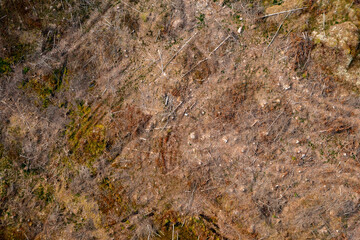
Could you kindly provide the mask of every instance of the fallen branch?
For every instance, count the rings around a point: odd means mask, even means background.
[[[285,127],[290,123],[291,119],[290,117],[287,122],[285,123],[287,124],[283,124],[283,126],[274,139],[273,142],[276,142],[281,134],[282,134]]]
[[[285,21],[292,12],[289,12],[286,16],[283,21],[279,26],[276,32],[271,41],[268,45],[264,50],[264,52],[268,49],[273,42],[277,36]]]
[[[163,69],[165,70],[169,64],[173,61],[180,52],[198,33],[197,31],[193,36],[191,36],[179,50],[175,53],[165,65]]]
[[[196,183],[192,191],[191,190],[191,194],[188,205],[188,210],[190,210],[192,206],[194,198],[194,194],[197,189],[197,185]]]
[[[339,133],[349,130],[353,129],[352,128],[351,126],[342,126],[338,127],[334,127],[324,130],[319,131],[319,133]]]
[[[209,54],[209,58],[216,50],[217,52],[217,49],[221,47],[231,36],[231,34],[229,34],[215,49]]]
[[[182,100],[179,105],[169,114],[168,115],[166,118],[166,124],[163,126],[162,131],[167,127],[169,120],[169,119],[178,109],[184,102]]]
[[[170,113],[168,117],[169,117],[177,111],[180,106],[185,102],[181,101],[177,107]]]
[[[212,51],[211,52],[208,57],[204,58],[206,59],[201,60],[193,67],[187,72],[184,74],[183,74],[181,78],[183,78],[190,73],[198,66],[202,63],[208,60],[212,54],[218,50],[232,35],[230,33],[216,48]]]
[[[187,72],[184,74],[183,74],[181,78],[183,78],[190,73],[199,65],[203,62],[207,61],[209,59],[207,58],[204,59],[200,61],[193,67]]]
[[[158,52],[160,60],[161,67],[162,75],[166,75],[164,73],[164,69],[162,57],[161,52],[159,49]]]
[[[290,13],[301,10],[308,8],[306,7],[301,7],[303,8],[299,8],[283,11],[279,12],[266,15],[259,18],[260,19],[269,17],[285,13]]]
[[[276,118],[271,124],[268,128],[267,131],[268,133],[270,131],[274,123],[279,119],[282,114],[284,114],[285,110],[283,110]]]

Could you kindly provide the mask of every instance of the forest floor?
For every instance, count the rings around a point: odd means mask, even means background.
[[[360,81],[359,35],[360,1],[285,0],[281,1],[231,0],[166,0],[72,1],[47,0],[39,1],[3,0],[0,6],[0,239],[287,239],[360,239],[360,174]]]

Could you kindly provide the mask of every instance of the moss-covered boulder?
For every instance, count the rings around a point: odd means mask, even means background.
[[[359,41],[359,30],[354,23],[348,21],[343,23],[331,26],[328,32],[321,32],[319,33],[315,32],[313,33],[315,40],[315,42],[322,43],[326,46],[332,48],[337,48],[343,51],[347,55],[355,56],[357,48]]]

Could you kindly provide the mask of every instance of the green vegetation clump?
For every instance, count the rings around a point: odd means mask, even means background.
[[[205,14],[201,13],[200,14],[200,15],[195,18],[198,20],[197,24],[199,29],[200,29],[206,26],[205,19]]]
[[[53,197],[54,189],[50,186],[45,186],[42,184],[41,183],[39,187],[35,189],[34,193],[40,200],[45,201],[46,204],[50,203],[53,199]]]
[[[10,185],[10,180],[8,177],[8,172],[10,168],[11,170],[11,162],[9,158],[1,156],[0,159],[0,173],[2,177],[0,181],[0,199],[1,199],[5,198],[7,194],[7,190]]]
[[[12,62],[8,60],[10,59],[4,58],[6,59],[0,58],[0,75],[3,74],[7,74],[11,72],[12,72],[11,63]]]
[[[30,89],[36,93],[44,108],[47,108],[51,102],[51,98],[55,96],[55,93],[61,89],[65,85],[63,84],[68,82],[68,71],[66,67],[61,67],[63,68],[56,69],[50,74],[44,76],[40,78],[35,78],[22,82],[22,89]],[[23,72],[27,73],[30,69],[24,67]]]
[[[6,75],[12,72],[13,70],[12,66],[24,60],[27,53],[29,53],[31,49],[30,45],[26,44],[17,44],[16,46],[12,48],[12,51],[10,55],[6,57],[0,57],[0,76],[2,75]]]

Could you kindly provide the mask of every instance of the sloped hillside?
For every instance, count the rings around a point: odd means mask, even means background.
[[[360,171],[360,86],[359,30],[360,24],[360,2],[349,0],[201,0],[197,1],[141,0],[100,1],[96,0],[49,0],[35,1],[5,0],[0,3],[0,239],[275,239],[359,239]]]

